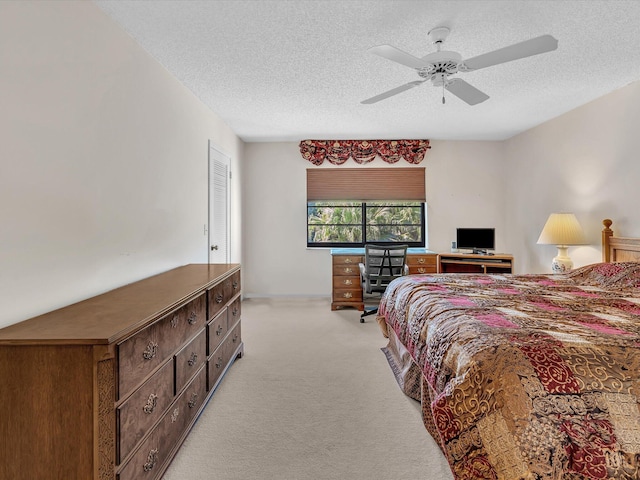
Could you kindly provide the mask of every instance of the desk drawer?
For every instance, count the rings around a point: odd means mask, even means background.
[[[407,264],[409,267],[409,274],[429,274],[437,272],[437,254],[408,254],[407,257]]]
[[[355,265],[357,269],[358,264],[364,262],[364,257],[357,255],[335,255],[331,258],[333,258],[333,266],[340,265]]]
[[[361,287],[361,281],[360,276],[344,276],[333,276],[333,286],[334,290],[345,289],[355,289]]]
[[[333,302],[361,302],[363,298],[363,290],[358,283],[357,288],[337,288],[333,290]]]
[[[333,265],[333,276],[359,276],[359,272],[360,272],[358,264],[352,265],[354,264],[342,264],[338,265]]]

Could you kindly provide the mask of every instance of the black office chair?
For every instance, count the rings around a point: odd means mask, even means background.
[[[364,293],[369,294],[378,293],[382,294],[392,280],[408,274],[408,267],[406,264],[406,259],[407,245],[383,246],[365,244],[365,262],[359,264],[360,270],[361,283]],[[360,322],[364,323],[366,316],[374,314],[378,312],[378,307],[371,309],[367,309],[365,305],[364,311],[361,315]]]

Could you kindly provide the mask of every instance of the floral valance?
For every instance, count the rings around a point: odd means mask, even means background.
[[[303,140],[299,145],[302,157],[315,165],[321,165],[325,159],[335,165],[340,165],[346,162],[350,157],[359,164],[365,164],[371,162],[377,156],[387,163],[392,164],[397,162],[402,158],[410,164],[419,164],[424,158],[429,147],[429,140]]]

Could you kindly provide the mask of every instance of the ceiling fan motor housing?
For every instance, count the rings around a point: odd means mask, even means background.
[[[447,75],[453,75],[459,71],[459,65],[462,59],[461,55],[456,52],[448,51],[438,51],[422,57],[422,60],[429,65],[417,70],[419,76],[423,78],[432,80],[434,85],[441,85],[442,80],[446,80]]]

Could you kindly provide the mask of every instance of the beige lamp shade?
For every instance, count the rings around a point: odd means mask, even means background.
[[[549,244],[556,245],[558,250],[558,255],[552,260],[552,271],[555,273],[565,273],[570,271],[573,267],[573,263],[568,254],[568,245],[582,245],[587,243],[585,235],[583,230],[574,214],[568,213],[553,213],[549,217],[541,233],[537,242],[539,244]]]
[[[545,224],[537,242],[539,244],[566,245],[564,246],[575,245],[583,245],[587,243],[585,235],[583,230],[574,214],[570,213],[552,213]]]

